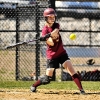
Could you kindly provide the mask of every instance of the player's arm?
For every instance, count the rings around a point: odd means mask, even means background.
[[[51,36],[53,40],[58,39],[59,39],[59,33],[60,25],[57,23],[55,23],[55,29],[51,32]]]
[[[54,46],[54,43],[52,37],[50,37],[46,40],[46,44],[48,44],[50,46]]]
[[[53,40],[58,39],[59,41],[59,29],[60,25],[56,23],[55,25],[55,29],[51,32],[47,34],[47,29],[45,27],[42,31],[42,37],[40,37],[40,41],[46,41],[50,36]],[[51,39],[50,38],[50,40],[51,40]]]
[[[46,43],[50,46],[54,46],[54,41],[58,42],[59,40],[59,29],[55,29],[50,33],[50,37],[46,40]]]
[[[54,44],[53,40],[51,36],[51,33],[50,33],[46,34],[46,35],[39,38],[40,41],[46,41],[46,43],[50,46],[54,46]]]
[[[48,38],[51,37],[53,39],[57,39],[59,36],[59,29],[55,28],[57,29],[55,29],[50,33],[49,33],[44,36],[40,37],[41,42],[42,41],[45,41],[47,37]],[[50,38],[50,40],[51,40],[51,39]]]
[[[51,33],[46,34],[45,36],[39,37],[39,40],[42,41],[46,41],[51,35]]]
[[[51,39],[57,39],[59,36],[59,30],[60,29],[56,28],[51,32],[51,35],[49,35],[53,38]]]

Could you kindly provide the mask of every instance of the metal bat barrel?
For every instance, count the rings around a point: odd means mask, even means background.
[[[27,44],[31,42],[33,42],[38,40],[40,39],[35,39],[30,41],[20,42],[15,44],[9,45],[11,46],[6,46],[5,49],[8,49],[13,48],[18,46]]]
[[[27,42],[22,42],[18,43],[8,46],[5,47],[5,49],[9,49],[15,47],[22,45],[27,44]]]

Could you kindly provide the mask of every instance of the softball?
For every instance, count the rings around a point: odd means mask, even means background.
[[[76,38],[76,34],[72,33],[70,36],[71,41],[72,40],[75,40]]]

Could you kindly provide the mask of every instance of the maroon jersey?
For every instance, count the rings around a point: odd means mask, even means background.
[[[59,42],[54,42],[54,46],[51,46],[47,45],[47,48],[46,53],[47,59],[53,59],[58,57],[66,53],[65,48],[64,50],[62,40],[60,35],[59,33]],[[51,32],[56,28],[60,29],[59,28],[59,24],[58,23],[54,23],[52,27],[44,26],[42,30],[42,36],[44,36],[49,33]]]

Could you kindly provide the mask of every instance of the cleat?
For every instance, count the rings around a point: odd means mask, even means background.
[[[80,94],[85,95],[86,94],[84,90],[80,90]]]
[[[30,88],[31,92],[36,92],[36,87],[31,86]]]

